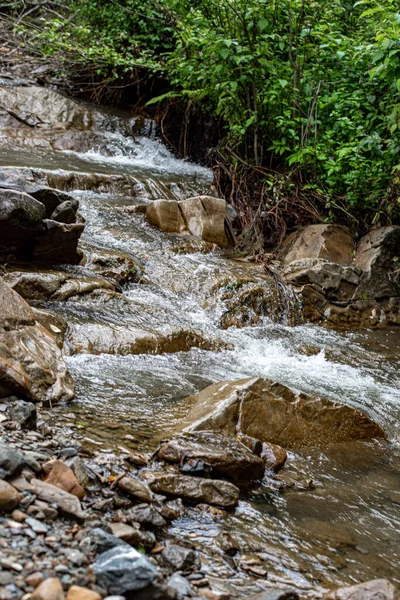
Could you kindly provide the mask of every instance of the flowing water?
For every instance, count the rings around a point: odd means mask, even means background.
[[[72,428],[106,454],[120,447],[150,451],[188,413],[190,403],[184,398],[214,382],[258,375],[274,379],[297,389],[344,402],[365,411],[386,429],[390,444],[350,444],[327,451],[310,451],[300,456],[290,452],[288,463],[277,479],[270,479],[241,501],[237,511],[227,515],[191,508],[185,517],[174,522],[171,532],[199,546],[210,576],[229,587],[233,595],[243,596],[249,587],[293,586],[312,599],[329,587],[381,577],[400,583],[400,377],[398,367],[400,340],[397,329],[341,333],[311,325],[290,327],[265,318],[252,327],[221,329],[218,322],[227,307],[211,293],[216,283],[246,276],[261,277],[261,267],[225,258],[219,253],[176,254],[173,249],[183,238],[164,234],[148,225],[142,215],[125,211],[123,207],[147,202],[154,197],[187,197],[209,189],[211,182],[208,170],[177,159],[155,138],[140,136],[134,140],[116,131],[106,134],[106,145],[80,153],[25,149],[11,143],[0,151],[0,165],[44,169],[55,178],[64,176],[67,171],[130,176],[134,182],[135,197],[80,189],[73,190],[86,221],[82,247],[120,250],[137,256],[145,266],[145,283],[129,284],[123,290],[124,298],[102,304],[92,301],[48,303],[47,307],[63,315],[72,324],[100,323],[154,330],[163,334],[179,330],[195,332],[205,340],[218,341],[219,351],[194,348],[186,352],[121,356],[76,354],[66,358],[76,382],[77,398],[72,404],[55,408],[57,420]],[[240,541],[241,551],[239,559],[224,557],[217,544],[222,532],[228,531]],[[306,345],[320,348],[316,354],[307,357],[301,349]],[[88,272],[82,267],[66,267],[75,274]]]

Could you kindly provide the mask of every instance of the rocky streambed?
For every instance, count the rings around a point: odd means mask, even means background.
[[[12,82],[0,88],[0,149],[0,248],[2,259],[0,286],[0,436],[1,499],[0,598],[100,598],[117,594],[126,597],[226,600],[251,594],[263,600],[299,598],[395,598],[400,556],[399,498],[400,494],[398,332],[398,283],[399,227],[377,229],[356,244],[348,229],[318,224],[292,235],[266,266],[230,254],[235,241],[235,213],[213,194],[211,177],[201,167],[175,159],[150,133],[151,124],[72,102],[53,91]]]

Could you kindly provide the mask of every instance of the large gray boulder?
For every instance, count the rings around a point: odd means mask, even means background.
[[[307,447],[324,447],[330,444],[355,440],[370,440],[374,438],[384,438],[385,434],[382,428],[357,409],[341,403],[295,391],[277,382],[256,377],[214,384],[189,399],[192,405],[192,409],[186,418],[181,422],[180,427],[190,431],[209,430],[223,430],[233,434],[240,432],[265,442],[269,442],[291,449]]]
[[[37,402],[54,402],[71,400],[74,396],[74,384],[55,339],[48,330],[36,322],[35,315],[30,307],[19,295],[0,279],[0,398],[15,394]]]

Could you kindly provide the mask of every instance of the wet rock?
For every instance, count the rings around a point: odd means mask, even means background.
[[[72,470],[63,462],[59,460],[52,460],[43,465],[43,470],[45,474],[45,481],[50,484],[54,485],[76,496],[77,498],[81,499],[85,496],[85,491],[78,482]]]
[[[356,298],[361,299],[381,299],[400,295],[400,284],[398,278],[395,274],[399,268],[400,246],[400,226],[390,226],[375,229],[371,231],[361,239],[358,245],[355,260],[356,264],[362,269],[363,273],[360,284],[356,293]]]
[[[337,590],[324,595],[324,600],[398,600],[399,596],[398,592],[394,586],[386,579],[376,579],[363,583],[347,587],[337,589]]]
[[[67,224],[75,223],[77,218],[77,214],[79,207],[79,202],[76,200],[69,200],[61,203],[51,214],[50,219],[56,221]]]
[[[159,199],[147,205],[146,210],[146,217],[149,223],[157,227],[165,232],[177,233],[186,230],[186,225],[179,203],[174,200],[167,200]]]
[[[25,272],[13,271],[5,275],[4,281],[26,300],[37,301],[48,300],[57,292],[68,277],[65,273],[56,271],[48,272]]]
[[[191,586],[188,580],[183,577],[177,573],[175,573],[168,579],[167,583],[167,587],[173,591],[175,596],[177,600],[181,600],[186,596],[192,596],[193,594]]]
[[[59,348],[62,350],[68,326],[66,321],[59,315],[49,311],[43,310],[36,308],[32,308],[37,323],[38,323],[44,327],[52,336],[55,340]]]
[[[142,504],[134,507],[130,509],[124,513],[126,518],[128,522],[135,523],[139,523],[142,525],[156,528],[166,526],[166,521],[156,509],[152,506],[146,504]]]
[[[262,445],[262,450],[261,457],[263,460],[266,470],[269,471],[278,472],[284,465],[287,459],[287,453],[285,449],[277,445],[264,442]]]
[[[186,228],[193,236],[201,239],[207,242],[214,243],[223,248],[228,248],[234,245],[234,239],[227,215],[227,202],[223,199],[217,198],[210,196],[199,196],[179,202],[179,206],[186,224]]]
[[[27,257],[31,254],[31,242],[38,232],[43,229],[43,219],[45,215],[45,206],[26,193],[17,191],[0,189],[0,256],[16,255],[22,258]]]
[[[172,247],[172,251],[177,254],[191,254],[195,253],[208,254],[217,251],[219,248],[217,244],[212,243],[201,240],[190,240],[185,242],[177,244]]]
[[[187,570],[200,562],[195,551],[189,548],[169,543],[167,545],[160,555],[163,563],[175,570]]]
[[[271,590],[266,590],[256,594],[251,595],[248,600],[299,600],[299,596],[296,591],[288,589],[269,589]]]
[[[129,546],[126,542],[116,537],[111,533],[100,528],[96,527],[90,531],[86,537],[80,542],[80,549],[86,553],[101,554],[109,550],[118,546]]]
[[[54,264],[61,263],[78,264],[82,259],[82,254],[78,248],[78,243],[81,235],[84,229],[84,224],[80,223],[65,224],[54,220],[47,219],[43,221],[44,229],[36,240],[33,252],[33,258],[39,262]]]
[[[45,328],[35,322],[35,316],[28,304],[13,290],[0,279],[0,398],[13,393],[26,397],[36,402],[45,401],[68,401],[74,397],[74,386],[72,378],[64,362],[60,351],[54,339]]]
[[[31,484],[36,495],[40,499],[51,504],[56,503],[60,511],[79,520],[83,520],[85,518],[85,514],[77,497],[53,485],[37,479],[32,479]]]
[[[151,532],[143,531],[139,529],[123,523],[111,523],[110,526],[113,535],[118,539],[120,539],[132,546],[139,547],[141,546],[145,548],[150,549],[155,545],[156,540],[155,536]]]
[[[161,516],[167,520],[173,520],[177,519],[183,515],[184,511],[184,507],[181,499],[177,498],[176,500],[171,500],[167,502],[162,504],[158,507],[159,513],[160,511]]]
[[[66,598],[66,600],[101,600],[100,594],[91,590],[78,586],[74,585],[69,588]]]
[[[357,440],[367,440],[386,437],[383,429],[358,410],[340,403],[294,391],[279,383],[260,378],[249,378],[232,382],[223,382],[212,385],[190,399],[193,409],[180,425],[191,431],[206,430],[223,430],[234,434],[239,431],[266,442],[281,445],[286,448],[293,449],[310,446],[326,446],[337,442]]]
[[[230,556],[235,556],[240,549],[240,545],[237,539],[228,532],[226,531],[221,531],[215,540],[215,542],[220,549],[226,554]]]
[[[0,480],[0,512],[7,511],[12,511],[19,503],[22,497],[22,496],[14,487],[4,480]]]
[[[240,487],[246,487],[256,480],[264,478],[264,464],[261,458],[255,454],[233,436],[224,432],[206,431],[180,434],[167,441],[162,442],[157,457],[166,462],[179,464],[182,469],[191,462],[200,460],[210,467],[213,475],[225,477],[231,480]]]
[[[129,476],[125,476],[119,480],[117,484],[119,489],[131,496],[143,502],[150,503],[152,499],[152,495],[147,485],[143,482],[139,480]]]
[[[136,258],[129,254],[121,252],[108,250],[107,251],[97,250],[90,254],[85,265],[94,270],[101,276],[114,279],[120,284],[128,282],[138,282],[144,274],[144,268],[141,262]]]
[[[63,589],[61,582],[58,578],[48,578],[43,581],[34,591],[31,596],[31,600],[65,600]]]
[[[143,589],[151,585],[157,576],[157,571],[148,559],[133,548],[125,545],[116,547],[100,555],[94,565],[94,571],[97,583],[106,589],[109,593],[116,594],[123,594]]]
[[[21,429],[35,431],[37,427],[37,412],[35,407],[32,403],[26,402],[22,400],[16,400],[8,403],[7,412],[9,419],[20,425]]]
[[[22,470],[25,465],[25,458],[23,454],[19,451],[5,445],[1,444],[0,447],[0,479],[13,478],[20,474]]]
[[[308,258],[320,258],[343,265],[347,265],[351,263],[354,255],[355,245],[350,232],[348,228],[339,225],[323,224],[318,224],[314,225],[310,225],[292,234],[284,241],[280,254],[283,258],[284,265],[287,265],[293,261]]]
[[[152,473],[153,480],[149,483],[152,491],[169,496],[177,497],[194,502],[203,502],[208,504],[217,505],[230,508],[237,505],[239,497],[239,489],[232,483],[220,480],[207,480],[194,477],[164,473]]]
[[[45,206],[45,218],[50,218],[52,214],[57,208],[60,205],[65,202],[73,201],[73,198],[69,195],[59,190],[47,187],[39,187],[41,188],[29,189],[29,194]]]

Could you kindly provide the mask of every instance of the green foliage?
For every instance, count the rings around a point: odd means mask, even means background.
[[[177,97],[210,112],[222,121],[225,134],[220,146],[230,151],[233,171],[240,162],[262,169],[290,173],[296,184],[324,199],[327,216],[342,210],[347,216],[370,209],[378,221],[383,216],[389,221],[399,215],[400,141],[400,17],[397,0],[362,0],[354,3],[348,0],[160,0],[69,0],[73,18],[48,21],[42,34],[43,50],[48,53],[65,49],[96,65],[97,71],[119,76],[121,70],[127,74],[138,67],[166,76],[170,82],[170,90],[147,104],[176,101]]]

